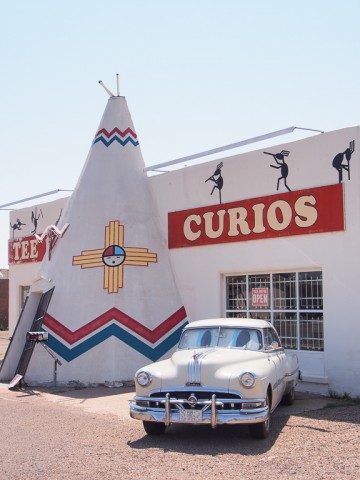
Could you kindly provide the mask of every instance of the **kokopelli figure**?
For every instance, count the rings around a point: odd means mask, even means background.
[[[206,180],[205,179],[205,183],[210,180],[210,181],[214,182],[214,186],[211,192],[211,196],[216,188],[219,192],[219,200],[221,205],[221,191],[223,187],[223,178],[221,173],[221,169],[223,166],[223,162],[222,162],[218,164],[216,169],[214,173]]]
[[[15,230],[21,230],[21,227],[27,225],[23,223],[22,223],[20,219],[16,219],[16,223],[12,224],[10,222],[10,227],[12,228],[13,232],[13,237],[14,239]]]
[[[34,227],[34,228],[31,232],[31,234],[33,234],[37,233],[38,221],[40,218],[40,216],[43,216],[41,208],[38,216],[37,211],[37,207],[35,207],[35,211],[32,211],[31,218],[31,222],[33,223]]]
[[[267,152],[262,152],[265,154],[272,155],[277,165],[271,165],[269,166],[276,169],[280,169],[281,175],[278,179],[277,182],[277,191],[279,188],[279,184],[282,179],[286,188],[289,192],[291,191],[287,184],[287,178],[289,171],[288,165],[286,164],[285,159],[289,154],[291,152],[284,150],[283,149],[280,153],[274,154]]]
[[[354,140],[349,142],[349,148],[348,148],[343,152],[338,153],[334,158],[332,162],[332,166],[338,171],[339,179],[339,183],[342,183],[343,177],[343,170],[347,171],[348,173],[348,180],[350,180],[350,161],[352,154],[355,150],[355,142]],[[347,160],[347,164],[342,162]]]

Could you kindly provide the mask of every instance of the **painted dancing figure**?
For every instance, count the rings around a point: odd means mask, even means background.
[[[277,191],[279,188],[279,184],[281,180],[284,180],[284,184],[288,191],[291,192],[291,190],[288,186],[286,181],[289,171],[288,165],[286,164],[285,159],[286,158],[283,158],[288,156],[290,152],[283,149],[280,153],[274,154],[267,152],[262,152],[265,154],[272,155],[277,165],[271,165],[269,166],[276,169],[280,169],[281,175],[278,179],[277,182]]]
[[[210,180],[210,181],[214,182],[214,186],[211,192],[211,196],[216,188],[217,188],[219,192],[219,201],[220,205],[222,203],[221,196],[221,191],[223,187],[223,178],[221,173],[221,169],[223,166],[223,162],[222,162],[218,164],[216,169],[214,173],[206,180],[205,179],[205,183]]]
[[[350,161],[352,154],[355,150],[355,142],[354,140],[349,142],[349,148],[348,148],[343,152],[338,153],[334,158],[332,162],[332,166],[338,171],[339,179],[339,183],[342,183],[343,177],[343,170],[346,170],[348,173],[348,180],[350,180]],[[347,163],[348,164],[343,164],[344,156]]]
[[[13,226],[10,222],[10,227],[12,228],[13,232],[13,238],[14,240],[14,236],[15,230],[21,230],[21,226],[25,226],[27,224],[22,223],[20,219],[17,219],[16,223],[13,224]]]
[[[38,216],[37,213],[37,207],[35,207],[35,213],[33,210],[31,216],[31,220],[34,226],[34,228],[31,232],[31,234],[33,234],[37,233],[38,221],[41,215],[42,216],[43,216],[41,208]]]

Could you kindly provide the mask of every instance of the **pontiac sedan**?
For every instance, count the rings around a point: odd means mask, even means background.
[[[142,420],[146,433],[150,435],[162,434],[170,424],[191,424],[196,425],[207,424],[214,428],[221,424],[247,424],[251,435],[256,438],[266,438],[270,427],[270,416],[280,402],[291,406],[294,399],[294,391],[299,375],[297,355],[283,350],[276,329],[266,320],[250,319],[224,318],[195,321],[187,325],[183,330],[177,350],[169,359],[153,363],[137,371],[135,375],[136,395],[130,403],[130,416],[135,419]]]

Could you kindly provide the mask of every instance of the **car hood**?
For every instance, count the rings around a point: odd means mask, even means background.
[[[228,388],[230,380],[235,376],[237,376],[246,371],[250,371],[259,377],[263,377],[264,371],[263,367],[266,356],[265,352],[260,352],[248,350],[216,348],[208,348],[206,349],[184,350],[179,350],[173,354],[171,358],[148,366],[146,370],[150,372],[153,377],[152,388],[158,388],[165,389],[173,387],[182,387],[194,385],[209,386],[215,386],[219,388]]]

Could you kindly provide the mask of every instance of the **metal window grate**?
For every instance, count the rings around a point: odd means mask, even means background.
[[[279,333],[283,346],[288,349],[297,349],[311,351],[324,351],[323,291],[322,271],[312,271],[310,272],[290,272],[282,273],[230,276],[226,276],[226,316],[234,318],[239,317],[260,318],[272,321]],[[251,293],[253,288],[268,288],[270,301],[268,306],[254,306],[251,302]]]
[[[246,276],[240,276],[238,277],[227,277],[227,281],[226,285],[227,289],[227,293],[226,297],[227,301],[227,309],[232,310],[247,310],[247,299],[246,290],[247,292],[246,283]]]
[[[320,351],[324,351],[323,326],[323,313],[300,313],[300,346],[301,350]]]
[[[323,309],[323,303],[322,280],[322,272],[303,272],[299,274],[299,304],[300,310],[314,310]]]
[[[274,325],[278,332],[282,342],[282,345],[287,349],[298,349],[297,321],[297,313],[280,313],[274,312]]]
[[[296,309],[297,305],[296,286],[296,273],[283,273],[281,274],[273,274],[273,305],[275,310],[292,310]]]

